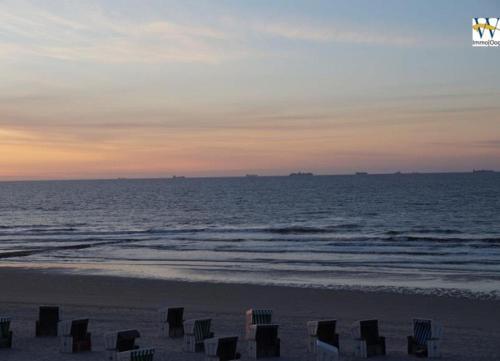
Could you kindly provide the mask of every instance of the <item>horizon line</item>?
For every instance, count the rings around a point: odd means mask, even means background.
[[[373,173],[362,171],[358,171],[351,173],[340,173],[336,174],[326,173],[318,173],[302,171],[293,172],[288,174],[260,175],[256,173],[250,173],[239,175],[219,175],[195,176],[173,175],[153,177],[129,177],[125,176],[115,177],[91,178],[51,178],[29,179],[0,179],[0,183],[25,182],[47,182],[56,181],[60,182],[69,181],[101,181],[132,180],[154,180],[207,179],[230,178],[266,178],[289,177],[294,173],[310,173],[310,176],[320,177],[331,176],[371,176],[394,175],[421,175],[444,174],[474,174],[474,172],[483,172],[500,173],[500,170],[496,169],[473,169],[469,171],[407,171],[379,172]]]

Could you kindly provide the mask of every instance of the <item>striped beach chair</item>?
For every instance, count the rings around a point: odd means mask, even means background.
[[[153,348],[146,348],[142,349],[138,349],[129,351],[121,352],[117,354],[117,361],[153,361],[154,359],[155,349]]]
[[[379,331],[378,320],[364,320],[353,323],[352,332],[354,344],[354,350],[355,356],[363,358],[380,355],[385,355],[386,353],[385,337],[379,336]]]
[[[255,359],[269,357],[280,357],[280,339],[278,336],[278,330],[279,326],[274,324],[261,324],[259,325],[250,325],[250,331],[249,338],[247,341],[247,350],[249,358]]]
[[[11,319],[7,317],[0,317],[0,348],[11,348],[12,346],[12,338],[13,334],[10,328]]]
[[[119,353],[139,349],[139,346],[135,343],[137,338],[140,338],[140,333],[135,328],[130,330],[125,330],[113,332],[106,333],[104,337],[106,353],[107,360],[112,361],[117,361]]]
[[[160,316],[160,337],[170,337],[172,338],[181,337],[184,335],[184,327],[183,323],[184,321],[183,317],[184,309],[183,307],[167,307],[159,310]]]
[[[79,319],[77,320],[73,320],[63,321],[59,322],[58,333],[60,336],[60,352],[67,353],[73,353],[87,351],[91,351],[91,334],[87,332],[88,327],[89,319]]]
[[[250,332],[250,327],[253,325],[268,324],[272,324],[272,310],[266,309],[250,309],[246,311],[246,324],[245,335],[246,339],[249,339]]]
[[[239,359],[241,355],[237,351],[238,336],[230,336],[228,337],[216,337],[205,340],[205,361],[229,361]]]
[[[312,353],[316,353],[317,341],[332,345],[338,349],[339,347],[339,336],[336,332],[336,322],[338,321],[331,319],[333,320],[325,320],[311,321],[307,322],[308,336],[308,351]]]
[[[316,348],[316,361],[338,361],[339,359],[339,352],[338,348],[332,345],[318,340],[319,341],[316,341],[317,344],[315,348]]]
[[[184,352],[200,352],[204,350],[204,341],[209,338],[213,338],[213,333],[210,331],[211,327],[211,319],[195,319],[191,320],[184,321],[184,328],[185,332],[184,337]]]
[[[422,357],[437,358],[441,357],[441,346],[442,326],[430,319],[413,319],[413,335],[408,337],[408,354],[410,354]]]
[[[37,337],[46,336],[57,336],[59,317],[59,307],[49,306],[39,306],[39,318],[36,322],[35,330]]]

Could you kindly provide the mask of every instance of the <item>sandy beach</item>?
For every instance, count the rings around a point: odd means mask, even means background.
[[[0,360],[104,360],[103,334],[108,331],[136,327],[141,333],[140,346],[157,348],[156,360],[203,360],[203,354],[190,354],[182,352],[182,341],[178,339],[166,339],[158,337],[157,308],[167,305],[184,305],[186,318],[212,317],[215,335],[240,335],[239,347],[243,360],[248,359],[243,338],[245,310],[251,307],[264,307],[274,309],[274,322],[279,323],[282,346],[282,360],[313,360],[306,350],[306,322],[313,319],[337,318],[342,359],[353,360],[349,329],[354,320],[375,317],[381,321],[381,333],[387,337],[387,360],[415,359],[405,354],[407,336],[410,332],[410,319],[414,316],[430,317],[441,321],[444,326],[443,360],[497,360],[500,356],[499,310],[500,300],[478,300],[445,296],[411,295],[377,292],[346,291],[247,285],[180,282],[146,279],[66,274],[50,271],[2,268],[0,272],[0,315],[11,317],[14,340],[12,350],[0,350]],[[61,306],[62,319],[89,317],[94,352],[71,355],[59,353],[57,338],[34,338],[34,325],[40,304],[52,304]]]

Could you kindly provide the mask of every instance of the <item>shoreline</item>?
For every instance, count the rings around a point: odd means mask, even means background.
[[[35,267],[27,265],[23,263],[14,262],[10,264],[0,264],[0,273],[4,270],[19,270],[25,272],[39,272],[72,276],[106,277],[156,281],[163,282],[175,282],[184,283],[207,284],[240,285],[270,287],[277,287],[301,289],[329,290],[334,291],[347,291],[363,293],[384,293],[388,294],[415,295],[460,298],[475,300],[495,300],[500,301],[500,290],[488,292],[484,291],[474,291],[466,289],[452,288],[428,287],[430,288],[381,285],[368,286],[364,285],[353,285],[343,284],[323,286],[319,286],[315,284],[287,284],[269,281],[262,281],[250,282],[229,280],[225,281],[217,279],[209,280],[196,280],[180,277],[176,278],[152,277],[148,275],[141,276],[137,274],[133,274],[122,272],[118,269],[105,271],[101,269],[92,268],[62,267],[57,267],[56,265]]]
[[[274,310],[273,320],[280,325],[280,335],[283,347],[283,360],[303,361],[310,359],[305,347],[306,321],[317,319],[334,318],[338,320],[338,329],[341,339],[341,355],[344,360],[352,360],[350,327],[357,319],[378,318],[381,323],[381,334],[387,337],[388,358],[392,360],[411,360],[415,359],[405,355],[406,335],[411,333],[411,318],[416,317],[429,317],[443,323],[445,334],[443,349],[444,359],[457,360],[494,360],[500,356],[498,327],[500,323],[499,300],[483,300],[433,295],[411,295],[381,292],[370,292],[290,287],[158,280],[98,275],[83,275],[24,269],[7,269],[0,266],[0,314],[10,316],[13,320],[15,346],[13,350],[2,353],[6,360],[31,360],[44,347],[48,347],[50,341],[34,339],[32,334],[38,306],[42,304],[53,304],[62,306],[62,317],[90,317],[95,351],[87,355],[79,355],[78,359],[93,360],[101,359],[103,355],[102,339],[104,332],[126,328],[138,328],[143,336],[140,345],[154,345],[167,360],[201,360],[201,354],[186,354],[181,351],[181,341],[160,339],[157,334],[157,308],[168,305],[180,305],[185,307],[185,318],[212,317],[216,335],[235,334],[240,336],[240,350],[245,354],[243,335],[245,310],[249,308],[270,308]],[[58,353],[57,342],[47,360],[72,359]]]

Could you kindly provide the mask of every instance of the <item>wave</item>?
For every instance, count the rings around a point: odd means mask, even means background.
[[[431,229],[421,228],[413,228],[415,229],[407,230],[390,230],[385,232],[386,235],[395,235],[418,234],[463,234],[463,232],[459,230],[455,229],[442,229],[438,228],[434,229],[430,228]]]
[[[439,237],[417,236],[402,236],[400,237],[388,237],[388,240],[395,241],[418,242],[424,242],[447,243],[455,242],[458,243],[474,242],[495,243],[500,243],[500,237],[493,236],[483,237]]]
[[[269,233],[284,234],[303,234],[326,233],[331,233],[336,230],[347,229],[353,230],[354,229],[358,229],[360,226],[354,223],[348,223],[344,224],[334,225],[322,227],[297,226],[293,226],[277,228],[265,228],[261,230]]]

